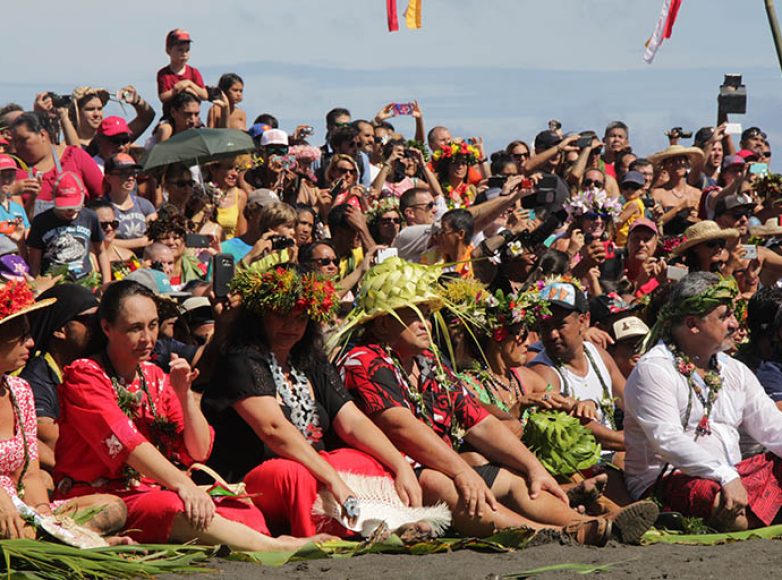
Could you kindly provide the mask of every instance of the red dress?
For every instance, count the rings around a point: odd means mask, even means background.
[[[55,496],[64,499],[95,493],[109,493],[122,497],[128,508],[127,529],[134,530],[127,534],[142,543],[163,543],[168,542],[174,517],[184,511],[184,504],[176,492],[163,489],[151,479],[141,478],[140,482],[129,480],[126,464],[129,455],[140,444],[151,441],[175,465],[185,468],[193,462],[186,450],[184,442],[184,422],[182,408],[166,374],[158,366],[146,362],[140,364],[150,396],[144,393],[139,378],[125,387],[130,394],[138,398],[135,408],[135,418],[131,420],[120,407],[117,394],[111,380],[99,363],[90,359],[79,359],[65,369],[63,381],[58,390],[61,408],[59,422],[60,432],[56,447]],[[216,502],[217,513],[228,519],[240,522],[264,534],[269,534],[263,516],[256,508],[244,502],[223,499]]]
[[[31,389],[26,381],[18,377],[6,376],[7,385],[15,398],[21,417],[16,417],[16,412],[13,413],[16,418],[13,437],[0,441],[0,488],[11,496],[18,494],[14,476],[20,474],[25,462],[24,437],[26,440],[30,463],[38,459],[37,428],[34,399]]]

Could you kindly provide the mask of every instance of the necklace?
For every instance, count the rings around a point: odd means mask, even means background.
[[[602,389],[603,397],[599,402],[600,409],[603,413],[604,417],[608,419],[609,424],[612,430],[617,430],[614,405],[615,401],[610,390],[607,385],[592,356],[585,344],[584,351],[588,362],[598,379]],[[559,361],[555,360],[556,367],[563,383],[562,388],[562,394],[566,396],[576,396],[569,384],[565,373],[562,367],[565,365]]]
[[[290,364],[289,380],[286,379],[274,353],[270,353],[269,362],[269,367],[275,384],[276,390],[285,406],[290,410],[290,420],[311,445],[317,444],[322,440],[323,436],[317,405],[310,391],[308,377]]]
[[[25,494],[24,478],[29,468],[31,461],[24,421],[16,396],[8,383],[7,376],[4,375],[2,379],[4,388],[8,391],[10,400],[13,410],[17,427],[21,434],[24,457],[23,463],[16,486],[17,496],[22,500]]]
[[[673,343],[666,340],[665,344],[674,356],[674,366],[678,372],[686,378],[689,389],[689,396],[683,426],[686,430],[692,410],[693,396],[697,398],[704,409],[704,413],[695,429],[695,441],[701,436],[711,434],[710,417],[715,402],[722,387],[722,380],[720,376],[721,367],[715,355],[709,360],[709,367],[703,378],[703,382],[708,389],[708,393],[704,393],[702,386],[696,382],[696,367],[692,360]]]

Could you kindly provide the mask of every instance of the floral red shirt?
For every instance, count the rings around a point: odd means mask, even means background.
[[[16,495],[17,491],[16,483],[25,462],[25,453],[23,431],[26,439],[28,454],[31,462],[38,459],[37,432],[37,426],[33,394],[30,387],[26,381],[18,377],[6,376],[7,385],[15,397],[21,417],[15,417],[14,437],[0,441],[0,487],[11,496]]]
[[[124,488],[124,468],[129,455],[140,443],[153,442],[167,458],[176,464],[187,466],[192,463],[184,444],[184,420],[182,408],[166,374],[157,366],[148,362],[141,363],[141,369],[158,417],[164,418],[169,426],[164,429],[157,428],[149,399],[143,392],[138,378],[124,387],[132,394],[139,393],[140,402],[135,406],[137,417],[132,421],[119,406],[118,397],[111,380],[101,364],[91,359],[79,359],[65,369],[63,381],[58,390],[61,408],[59,422],[60,432],[56,448],[55,481],[59,481],[66,477],[76,482],[92,483],[101,480]]]
[[[426,351],[415,359],[421,372],[417,388],[423,407],[416,401],[415,390],[411,390],[407,377],[402,373],[389,352],[378,344],[355,346],[337,363],[345,386],[353,397],[356,404],[368,415],[394,407],[406,407],[420,420],[425,422],[447,443],[453,447],[459,443],[455,439],[459,432],[464,433],[486,418],[488,414],[453,372],[446,367],[442,367],[443,376],[434,356],[430,351]]]

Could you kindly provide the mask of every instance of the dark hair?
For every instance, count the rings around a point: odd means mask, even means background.
[[[503,169],[507,166],[511,164],[515,165],[515,162],[511,156],[511,155],[504,151],[499,151],[491,154],[491,175],[500,175]]]
[[[220,90],[227,94],[228,91],[234,84],[239,83],[244,85],[244,81],[238,74],[232,73],[224,73],[220,78],[218,82],[218,86]]]
[[[368,121],[364,119],[356,119],[351,122],[351,126],[353,126],[356,130],[360,132],[360,126],[361,124],[365,124],[370,125],[370,127],[374,128],[374,127],[371,122]]]
[[[328,129],[334,126],[337,117],[346,116],[351,116],[350,111],[345,108],[338,108],[340,107],[331,109],[326,115],[326,124]]]
[[[569,270],[570,260],[570,256],[565,252],[554,249],[548,249],[541,257],[538,265],[538,269],[541,275],[546,277],[551,276],[563,275]]]
[[[447,224],[457,231],[465,231],[465,243],[469,243],[473,235],[474,227],[474,219],[472,215],[468,210],[462,208],[458,208],[447,211],[441,218],[441,224],[443,225]]]
[[[104,293],[101,299],[98,311],[99,319],[108,321],[109,323],[114,324],[118,318],[122,304],[126,299],[135,296],[140,296],[147,297],[156,304],[156,297],[152,291],[138,282],[126,280],[122,280],[110,284]]]
[[[335,256],[339,254],[333,242],[329,239],[322,239],[310,243],[300,248],[298,256],[301,265],[306,266],[308,263],[313,261],[313,256],[315,248],[322,245],[331,248],[334,252]]]
[[[347,213],[349,205],[345,203],[343,203],[333,207],[328,215],[328,223],[329,229],[333,232],[334,229],[352,229],[352,227],[348,221],[347,217]]]
[[[652,162],[648,158],[639,157],[632,162],[627,168],[631,171],[637,171],[638,168],[653,166]]]
[[[629,128],[624,122],[620,121],[614,121],[609,123],[606,127],[605,132],[605,136],[611,131],[615,129],[620,129],[624,130],[629,137]]]
[[[505,151],[508,155],[512,155],[512,151],[517,145],[522,145],[526,148],[528,153],[531,153],[531,149],[529,145],[525,141],[521,140],[513,140],[506,146]]]
[[[192,94],[188,92],[183,91],[175,95],[170,101],[170,108],[172,109],[181,110],[186,105],[192,103],[197,103],[200,107],[201,101],[199,98]]]
[[[173,163],[166,166],[163,176],[165,181],[171,180],[175,176],[181,175],[185,172],[192,173],[190,169],[186,164],[180,163]]]
[[[398,160],[391,169],[391,174],[387,177],[387,181],[391,183],[398,183],[405,178],[405,168]],[[392,153],[394,148],[398,146],[405,146],[406,142],[402,139],[391,139],[383,146],[382,153],[383,160],[386,160]],[[418,168],[418,173],[422,173],[422,168]]]
[[[117,213],[112,202],[106,199],[102,198],[92,199],[87,205],[87,209],[88,208],[94,211],[100,209],[111,209],[115,214]]]
[[[380,128],[388,130],[392,132],[396,131],[395,130],[394,126],[390,123],[386,121],[382,121],[379,123],[375,123],[373,126],[376,128]]]
[[[349,143],[354,141],[358,134],[358,130],[351,125],[338,127],[330,133],[330,142],[333,149],[337,149],[345,143]]]
[[[404,212],[408,207],[412,207],[416,202],[416,198],[418,193],[430,193],[428,189],[418,187],[414,187],[403,192],[399,199],[399,209],[400,215],[404,216]]]
[[[265,124],[275,129],[279,128],[279,124],[277,118],[272,115],[268,113],[262,113],[255,118],[253,124]]]
[[[183,238],[184,238],[190,229],[188,221],[186,217],[178,213],[172,212],[164,212],[165,216],[159,213],[158,218],[150,223],[147,229],[147,235],[150,240],[157,241],[172,233]]]
[[[0,108],[0,118],[8,114],[13,112],[24,111],[24,108],[20,105],[16,103],[11,102],[6,104]]]
[[[53,141],[51,120],[43,113],[35,111],[28,111],[23,113],[15,119],[11,125],[11,129],[14,130],[24,125],[28,131],[35,133],[46,132]]]
[[[777,334],[782,323],[782,289],[773,286],[760,288],[748,302],[747,311],[747,327],[749,331],[750,346],[749,350],[756,351],[758,342],[764,337],[769,338],[772,343],[778,342]]]

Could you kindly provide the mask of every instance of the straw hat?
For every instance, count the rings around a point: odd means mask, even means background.
[[[735,240],[740,236],[739,231],[733,228],[723,229],[713,221],[705,220],[692,225],[684,231],[684,237],[685,241],[675,248],[672,253],[675,257],[685,252],[690,248],[705,242],[716,239]]]
[[[4,324],[14,319],[34,311],[50,306],[56,302],[56,298],[52,298],[41,300],[36,302],[32,291],[26,282],[18,281],[12,281],[0,287],[0,325]]]
[[[654,165],[658,165],[666,160],[674,157],[685,156],[687,157],[691,165],[693,165],[697,162],[703,162],[705,158],[703,151],[696,147],[686,147],[679,145],[672,145],[667,148],[650,156],[649,159]]]
[[[757,226],[749,228],[750,234],[753,236],[763,237],[778,236],[782,235],[782,227],[780,225],[778,216],[773,218],[769,218],[762,226]]]

